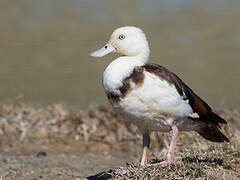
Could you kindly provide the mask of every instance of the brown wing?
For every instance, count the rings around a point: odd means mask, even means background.
[[[179,94],[184,97],[184,99],[188,100],[190,105],[192,108],[194,112],[198,114],[200,118],[197,118],[200,120],[207,121],[214,124],[215,125],[219,126],[219,123],[222,123],[226,124],[227,122],[219,116],[213,112],[210,106],[192,91],[178,76],[171,72],[167,69],[159,65],[155,64],[147,64],[142,67],[144,67],[146,71],[153,73],[161,78],[166,80],[171,84],[173,84],[176,88]]]

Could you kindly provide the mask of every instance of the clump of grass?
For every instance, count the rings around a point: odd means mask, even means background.
[[[125,168],[117,168],[115,171],[115,175],[111,178],[116,179],[131,179],[129,178],[136,179],[191,179],[198,178],[215,179],[223,176],[224,173],[226,173],[233,178],[240,177],[240,172],[239,166],[237,162],[233,162],[234,158],[233,154],[229,154],[225,156],[228,152],[223,150],[217,151],[219,147],[216,145],[213,151],[208,151],[208,153],[201,152],[203,154],[198,154],[194,156],[187,156],[186,153],[180,153],[175,163],[165,168],[162,168],[154,164],[163,160],[155,160],[153,163],[153,166],[145,168],[141,168],[138,163],[133,163],[127,164]],[[193,151],[193,155],[195,149],[190,147],[189,151]]]

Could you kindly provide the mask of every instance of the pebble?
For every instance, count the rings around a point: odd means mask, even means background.
[[[47,156],[47,153],[43,151],[41,151],[37,153],[36,156],[39,157],[43,157]]]

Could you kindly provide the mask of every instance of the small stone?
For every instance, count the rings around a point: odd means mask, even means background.
[[[47,156],[47,153],[43,151],[41,151],[37,153],[36,156],[39,157],[43,157]]]
[[[12,125],[8,125],[5,130],[7,133],[12,133],[16,131],[16,128]]]
[[[37,135],[39,138],[47,137],[48,133],[47,129],[45,128],[47,127],[42,127],[38,130]]]

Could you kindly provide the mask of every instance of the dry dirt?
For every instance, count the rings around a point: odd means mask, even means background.
[[[228,121],[228,125],[222,127],[222,131],[230,138],[230,143],[213,143],[207,141],[194,132],[181,132],[177,146],[175,163],[167,168],[160,168],[155,166],[148,168],[139,168],[139,158],[141,155],[141,136],[137,131],[136,127],[132,126],[126,126],[118,115],[114,113],[109,106],[103,106],[89,107],[88,110],[70,109],[58,104],[42,108],[37,108],[30,105],[14,101],[10,101],[0,104],[0,179],[90,179],[240,179],[240,111],[231,109],[219,109],[215,111]],[[152,141],[151,150],[151,162],[154,163],[164,159],[170,138],[168,134],[154,133],[151,136]]]

